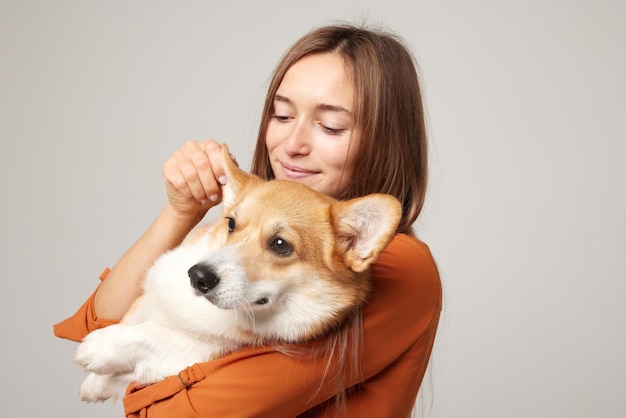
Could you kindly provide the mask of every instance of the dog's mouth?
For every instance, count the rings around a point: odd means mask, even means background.
[[[268,304],[271,299],[267,296],[262,296],[251,303],[240,297],[233,297],[225,298],[219,295],[215,290],[220,283],[220,279],[216,272],[209,266],[205,264],[200,263],[191,267],[188,271],[188,275],[190,278],[190,283],[198,296],[203,296],[214,305],[223,309],[232,309],[241,306],[248,306],[251,304],[260,306]]]
[[[197,294],[204,297],[211,303],[217,307],[223,309],[229,309],[246,308],[251,305],[255,305],[260,306],[268,304],[270,300],[266,297],[262,297],[251,303],[246,301],[243,299],[232,299],[228,300],[227,298],[220,297],[217,292],[211,291],[206,294],[196,291]]]

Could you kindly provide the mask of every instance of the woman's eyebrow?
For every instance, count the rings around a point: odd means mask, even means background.
[[[346,113],[351,116],[352,116],[352,112],[345,108],[341,106],[326,104],[317,104],[316,108],[320,110]]]
[[[349,110],[341,106],[322,103],[319,104],[314,107],[320,110],[346,113],[352,116],[352,112]],[[293,105],[293,102],[289,98],[276,94],[273,99],[276,101],[282,102]]]
[[[274,100],[277,101],[284,102],[290,104],[292,103],[291,100],[286,97],[276,94],[274,96]]]

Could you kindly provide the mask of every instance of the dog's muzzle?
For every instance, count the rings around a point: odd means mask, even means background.
[[[204,295],[217,286],[220,280],[216,273],[208,266],[204,264],[200,263],[193,266],[188,270],[188,274],[190,278],[190,282],[192,287]]]

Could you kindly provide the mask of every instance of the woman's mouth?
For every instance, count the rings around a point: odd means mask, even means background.
[[[308,169],[283,163],[279,163],[282,170],[282,172],[286,179],[291,180],[300,180],[304,178],[309,177],[313,175],[319,174],[319,171],[308,170]]]

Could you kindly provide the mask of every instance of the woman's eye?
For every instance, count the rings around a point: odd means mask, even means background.
[[[346,130],[347,129],[336,129],[325,126],[322,125],[323,130],[330,135],[339,135],[343,134]]]
[[[279,115],[272,115],[272,119],[274,119],[278,121],[279,122],[284,123],[289,121],[290,119],[290,117],[289,116]]]
[[[235,219],[231,217],[227,217],[228,223],[228,227],[229,233],[232,233],[234,230],[236,225],[235,220]]]
[[[348,129],[342,128],[333,128],[324,124],[320,122],[316,123],[326,134],[331,135],[340,135],[346,132],[347,130]]]
[[[269,249],[275,254],[279,256],[284,257],[291,255],[293,252],[293,246],[287,241],[280,237],[274,237],[269,243]]]

